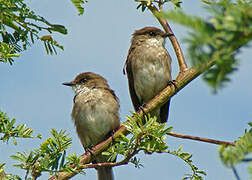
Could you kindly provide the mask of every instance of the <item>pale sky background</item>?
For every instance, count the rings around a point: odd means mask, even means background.
[[[58,55],[52,56],[46,54],[42,44],[37,42],[26,51],[21,53],[21,57],[17,58],[12,66],[5,64],[0,64],[1,79],[0,92],[0,109],[8,114],[10,118],[17,118],[17,124],[26,123],[28,127],[32,127],[36,133],[42,133],[43,140],[18,140],[18,146],[14,146],[11,142],[6,145],[0,141],[0,162],[8,162],[7,173],[16,173],[23,177],[26,172],[12,167],[15,161],[8,157],[18,151],[23,151],[38,148],[40,143],[48,137],[51,128],[67,130],[73,139],[73,143],[67,153],[75,152],[79,155],[83,154],[83,149],[75,131],[70,115],[72,108],[73,91],[60,83],[72,80],[76,75],[82,72],[92,71],[100,74],[105,77],[119,98],[121,104],[120,113],[122,123],[133,108],[129,96],[126,76],[122,75],[122,70],[130,44],[131,35],[134,30],[147,26],[161,27],[149,11],[142,13],[136,9],[137,3],[132,0],[126,1],[111,0],[107,1],[90,0],[87,5],[83,16],[78,16],[77,11],[69,0],[45,0],[41,1],[29,1],[31,8],[52,23],[65,25],[68,30],[68,36],[59,35],[53,36],[65,47],[64,51],[58,50]],[[252,62],[248,60],[251,55],[251,50],[243,48],[239,56],[240,60],[239,70],[232,75],[232,82],[216,95],[212,94],[210,88],[204,83],[200,77],[192,82],[172,98],[169,121],[169,125],[174,127],[174,132],[229,141],[232,141],[243,135],[244,129],[248,127],[247,123],[251,120],[252,115],[251,106],[252,99],[251,95],[252,89],[251,76]],[[132,165],[113,168],[116,180],[141,179],[161,179],[180,180],[184,175],[191,172],[189,167],[185,165],[183,161],[170,155],[162,154],[149,155],[139,154],[140,159],[145,168],[137,169]],[[176,150],[181,144],[185,151],[193,154],[192,160],[200,169],[207,172],[206,180],[230,180],[235,179],[231,171],[222,165],[218,157],[218,146],[199,142],[167,137],[167,142],[171,150]],[[184,1],[182,6],[187,13],[207,17],[199,0]],[[187,36],[188,30],[180,26],[170,23],[186,55],[186,45],[181,40]],[[178,68],[175,56],[168,39],[166,45],[173,59],[173,77],[176,77]],[[237,170],[243,180],[250,178],[247,172],[248,165],[238,165]],[[76,175],[73,179],[96,179],[96,170],[87,170],[87,176]],[[47,179],[47,176],[43,176],[39,179]]]

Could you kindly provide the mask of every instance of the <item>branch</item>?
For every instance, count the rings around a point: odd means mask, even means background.
[[[161,9],[157,9],[155,5],[152,2],[148,7],[149,9],[152,13],[157,19],[162,26],[166,32],[170,34],[169,38],[175,51],[177,57],[180,70],[179,74],[176,79],[177,80],[181,78],[188,69],[183,53],[181,48],[176,37],[173,32],[168,23],[165,19],[160,17],[159,15],[162,11],[162,7],[159,8]]]
[[[137,142],[136,145],[133,150],[133,152],[129,153],[126,158],[121,161],[117,162],[108,162],[93,164],[87,164],[80,167],[84,169],[91,168],[107,167],[112,167],[121,165],[125,165],[128,164],[128,163],[132,157],[138,153],[140,151],[137,148],[139,145]]]
[[[2,171],[0,173],[0,179],[4,179],[6,176],[5,172],[4,171],[2,167]],[[0,168],[3,164],[0,163]],[[0,169],[1,171],[1,167]]]
[[[189,139],[198,141],[210,143],[220,145],[230,145],[235,146],[235,143],[233,142],[229,142],[217,140],[205,138],[195,136],[180,134],[172,132],[168,132],[167,135],[180,138],[185,139]]]
[[[232,167],[233,172],[237,180],[241,180],[236,169],[234,168],[236,167]]]

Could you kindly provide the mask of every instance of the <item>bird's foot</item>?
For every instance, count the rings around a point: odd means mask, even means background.
[[[85,151],[90,153],[92,157],[93,155],[94,157],[94,150],[93,152],[92,148],[88,147],[84,149],[86,150]]]
[[[146,118],[148,121],[148,116],[144,109],[145,107],[146,109],[146,104],[141,104],[143,105],[139,106],[139,111],[140,109],[143,113],[143,118],[144,116],[143,120],[143,124],[147,123],[146,122]]]
[[[139,105],[139,110],[141,110],[146,116],[145,110],[144,112],[144,108],[146,108],[146,104],[145,103],[143,104],[140,106]]]
[[[168,86],[174,85],[173,86],[175,87],[175,91],[179,90],[178,89],[177,85],[176,84],[176,80],[173,80],[168,82]]]
[[[112,144],[116,143],[115,142],[114,133],[115,135],[116,130],[111,130],[108,135],[108,139],[110,136],[112,139]]]

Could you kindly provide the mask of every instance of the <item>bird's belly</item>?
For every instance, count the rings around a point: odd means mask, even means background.
[[[119,126],[119,120],[115,113],[113,111],[111,112],[110,108],[114,108],[113,105],[108,104],[103,101],[99,101],[99,102],[92,101],[92,102],[84,104],[83,103],[81,107],[77,106],[75,117],[79,117],[74,119],[77,132],[82,143],[85,148],[91,147],[99,143],[107,137],[108,133]]]
[[[134,74],[134,84],[136,93],[141,103],[146,103],[165,88],[170,80],[170,74],[169,69],[165,68],[162,63],[143,63]]]

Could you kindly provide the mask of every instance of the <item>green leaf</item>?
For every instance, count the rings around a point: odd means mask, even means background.
[[[182,152],[182,146],[180,146],[178,150],[174,151],[169,151],[169,150],[166,152],[177,157],[181,159],[188,165],[189,165],[192,171],[192,174],[186,174],[186,176],[182,179],[186,180],[188,179],[199,180],[203,180],[203,177],[200,175],[206,175],[206,172],[201,170],[197,170],[200,169],[194,165],[191,159],[192,155],[191,154],[186,152]]]
[[[89,2],[87,0],[83,1],[85,0],[71,0],[71,1],[77,9],[79,13],[79,15],[82,15],[84,12],[84,8],[82,6],[87,2]]]
[[[12,0],[10,1],[4,0],[0,2],[0,20],[1,18],[0,27],[0,34],[2,41],[0,44],[0,62],[8,63],[12,65],[14,61],[14,57],[18,57],[20,55],[17,53],[26,50],[28,46],[31,46],[36,40],[40,40],[41,34],[46,32],[51,34],[57,32],[63,34],[67,34],[67,29],[63,25],[53,24],[49,22],[44,18],[40,16],[35,14],[27,5],[23,0],[21,1]],[[46,49],[49,45],[53,49],[58,48],[63,49],[63,47],[57,44],[55,40],[46,42],[47,44]],[[52,54],[52,52],[56,54],[56,50],[54,50],[49,52]]]
[[[252,38],[252,1],[248,0],[233,2],[235,1],[223,0],[217,1],[202,1],[204,2],[209,13],[209,18],[206,20],[201,17],[199,17],[188,15],[181,11],[170,11],[159,15],[160,16],[192,29],[189,37],[185,39],[185,42],[189,44],[188,50],[191,61],[194,66],[204,69],[205,64],[213,60],[217,63],[204,74],[203,78],[213,90],[213,92],[217,92],[217,89],[225,86],[230,81],[230,77],[237,69],[239,63],[237,56],[240,51],[239,50],[242,46],[246,46]]]
[[[252,152],[252,129],[250,128],[251,129],[247,132],[245,132],[245,134],[236,141],[235,146],[221,146],[219,150],[219,156],[225,166],[231,168],[236,164],[242,161],[248,154]]]
[[[65,34],[66,36],[67,32],[67,30],[63,25],[59,25],[53,24],[55,25],[51,25],[51,29],[50,30],[61,33],[61,34]]]
[[[15,167],[18,167],[26,170],[28,172],[26,173],[37,171],[35,172],[39,174],[43,172],[49,172],[50,174],[54,174],[60,171],[63,172],[75,171],[75,170],[68,167],[71,164],[80,162],[80,159],[76,157],[76,154],[66,158],[66,149],[70,147],[71,143],[71,138],[68,137],[69,134],[66,134],[66,131],[61,130],[59,131],[54,130],[56,129],[51,129],[51,133],[52,137],[47,138],[45,141],[40,144],[40,148],[39,149],[35,149],[27,153],[28,152],[18,152],[14,155],[10,156],[14,159],[22,163],[15,164]],[[76,172],[84,172],[81,170],[76,170]],[[27,128],[23,125],[21,129]]]
[[[33,131],[31,128],[26,127],[26,124],[18,125],[15,128],[16,119],[14,119],[10,120],[7,116],[5,112],[4,114],[1,110],[0,112],[0,135],[3,134],[3,136],[0,136],[0,140],[1,140],[4,142],[9,142],[7,141],[11,138],[13,142],[14,145],[18,144],[17,143],[16,138],[41,138],[41,135],[39,134],[35,136],[32,135]]]
[[[171,1],[175,7],[176,8],[181,8],[181,5],[182,1],[180,0],[171,0]]]

